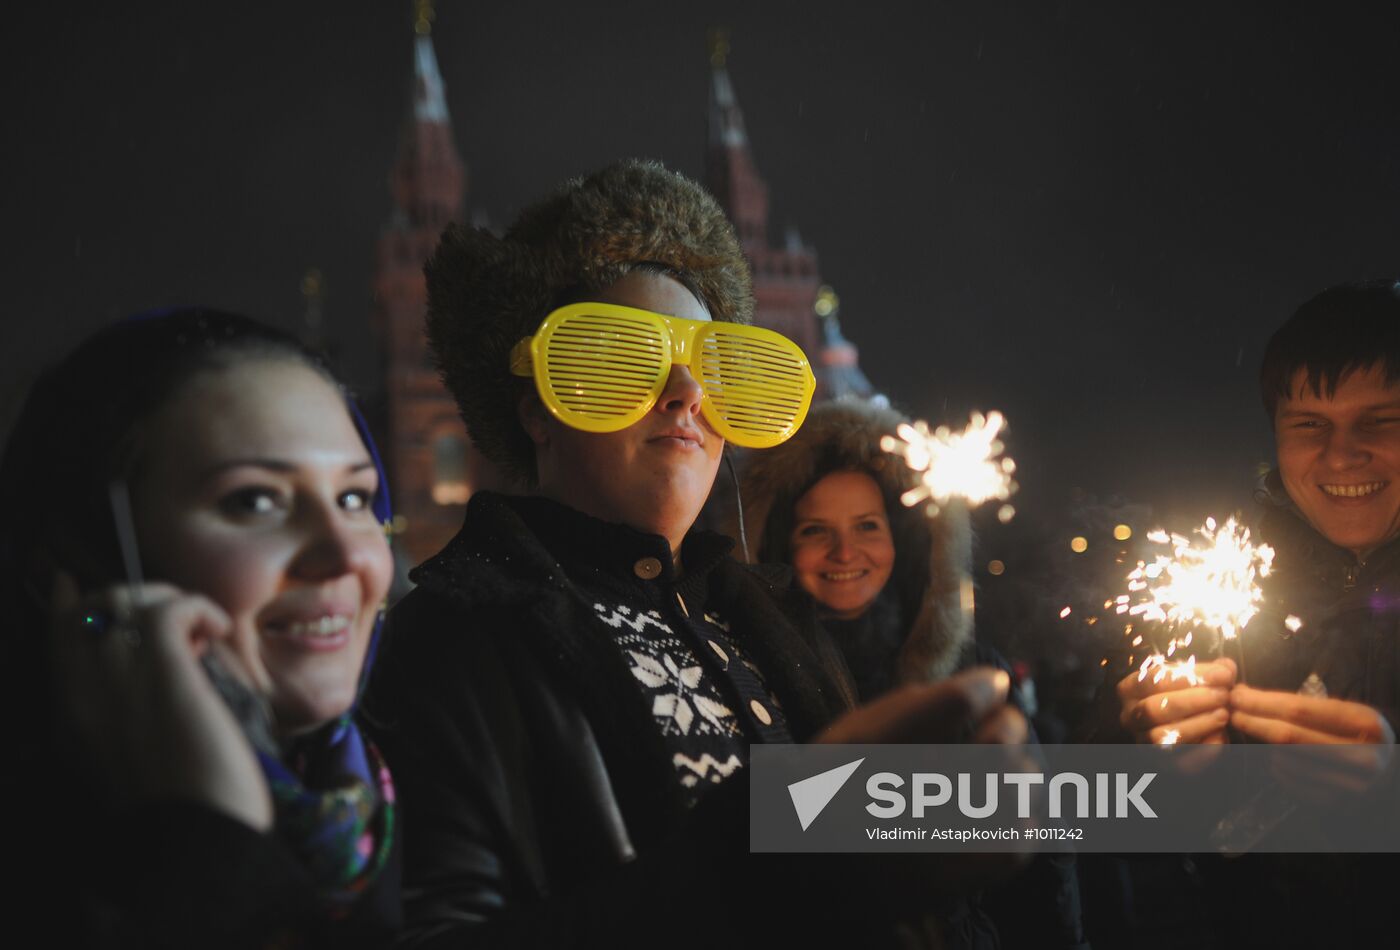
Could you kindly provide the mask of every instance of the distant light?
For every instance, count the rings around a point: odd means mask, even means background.
[[[987,568],[989,573],[995,576],[1001,576],[1005,571],[1005,563],[998,559],[990,561]]]
[[[1293,615],[1288,615],[1284,622],[1285,626],[1292,632],[1297,632],[1303,625],[1301,619]]]
[[[1013,518],[1015,514],[1015,508],[1011,505],[1007,504],[1001,506],[997,513],[997,517],[1000,522],[1004,524],[1009,523]]]
[[[1125,524],[1117,524],[1113,530],[1113,535],[1116,540],[1121,541],[1129,540],[1132,536],[1132,531],[1131,527]]]
[[[434,484],[431,494],[435,504],[446,506],[453,505],[466,505],[471,493],[470,487],[466,482],[443,480]]]
[[[1066,606],[1059,612],[1059,617],[1063,619],[1067,618],[1072,613],[1072,609],[1070,606]]]
[[[1088,544],[1087,539],[1082,536],[1075,536],[1070,543],[1071,550],[1075,553],[1083,553],[1087,550]]]

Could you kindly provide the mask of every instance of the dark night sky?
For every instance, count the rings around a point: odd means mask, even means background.
[[[819,250],[823,275],[842,295],[844,325],[874,380],[914,414],[955,419],[970,406],[1005,410],[1023,477],[1022,512],[1061,510],[1075,489],[1121,494],[1194,518],[1205,505],[1241,504],[1270,443],[1252,382],[1266,335],[1305,297],[1335,281],[1400,273],[1400,81],[1393,62],[1397,23],[1355,18],[1334,3],[1304,12],[1225,13],[1220,4],[1008,3],[483,4],[439,0],[435,39],[459,146],[471,175],[468,203],[500,224],[561,178],[628,155],[653,156],[697,177],[704,171],[707,27],[731,28],[730,68],[760,170],[770,184],[776,237],[791,223]],[[312,265],[325,272],[328,318],[353,378],[367,384],[370,259],[390,206],[386,180],[410,92],[410,4],[313,1],[293,4],[77,6],[23,7],[40,21],[7,24],[6,277],[3,420],[35,368],[99,323],[121,313],[172,302],[208,302],[289,323],[300,313],[299,278]]]

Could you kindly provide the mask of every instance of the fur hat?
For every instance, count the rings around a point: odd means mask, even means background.
[[[552,197],[524,211],[502,239],[484,230],[450,225],[425,268],[428,292],[427,334],[435,362],[477,448],[511,476],[534,482],[534,447],[517,419],[516,408],[523,386],[508,370],[509,349],[532,333],[563,295],[602,290],[640,263],[660,264],[694,291],[714,319],[749,324],[754,307],[750,273],[733,228],[716,201],[696,183],[651,161],[625,160],[590,175],[565,182]]]
[[[961,601],[971,582],[971,526],[966,508],[949,505],[937,518],[929,519],[921,508],[909,509],[899,500],[902,493],[916,485],[916,476],[906,465],[880,448],[879,439],[907,420],[896,411],[856,400],[815,405],[800,430],[784,444],[753,454],[745,467],[742,482],[746,523],[757,528],[755,548],[759,561],[792,564],[791,539],[797,502],[818,480],[836,471],[857,471],[871,476],[884,498],[896,555],[890,582],[910,630],[897,665],[896,678],[904,682],[938,679],[951,673],[973,633]]]

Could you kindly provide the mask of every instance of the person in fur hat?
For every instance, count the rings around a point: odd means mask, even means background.
[[[880,440],[908,420],[892,409],[853,399],[814,406],[799,433],[781,445],[750,457],[741,480],[746,523],[758,527],[754,543],[759,562],[790,565],[801,588],[815,600],[821,625],[834,637],[851,671],[861,700],[869,701],[901,685],[936,682],[979,663],[1008,668],[997,652],[976,642],[970,608],[972,531],[967,508],[950,504],[935,518],[901,503],[900,496],[915,486],[916,476],[907,466],[880,448]],[[1075,947],[1085,943],[1073,857],[1045,855],[1012,884],[967,905],[962,913],[999,932],[1004,946]]]
[[[765,742],[951,741],[968,733],[983,741],[1020,742],[1025,718],[1004,702],[1010,682],[1004,672],[984,669],[858,708],[846,664],[790,584],[728,558],[732,541],[691,528],[711,488],[730,427],[681,357],[710,322],[746,323],[753,307],[749,273],[731,225],[706,191],[655,163],[627,161],[565,184],[498,238],[485,231],[450,226],[427,266],[430,344],[475,443],[488,458],[531,487],[527,496],[474,493],[457,538],[410,574],[418,586],[392,611],[388,642],[368,695],[369,718],[399,781],[405,843],[406,944],[462,946],[465,938],[495,945],[743,945],[813,939],[880,945],[937,899],[1007,867],[1007,856],[941,856],[894,866],[747,854],[749,746]],[[583,378],[613,357],[612,345],[660,373],[647,399],[610,376],[605,392]],[[563,328],[576,318],[604,322],[610,342],[578,360]],[[678,356],[666,372],[629,327],[646,326]],[[573,381],[561,389],[549,388],[555,371]]]

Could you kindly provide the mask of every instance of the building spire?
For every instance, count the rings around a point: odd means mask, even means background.
[[[444,86],[431,40],[431,24],[435,16],[431,0],[416,0],[415,36],[415,75],[414,118],[418,121],[449,123]]]
[[[413,81],[410,111],[400,141],[399,155],[391,176],[391,183],[398,212],[407,223],[438,229],[459,216],[465,184],[465,172],[454,144],[444,85],[433,46],[431,28],[435,15],[432,0],[415,0]]]
[[[433,0],[415,0],[414,4],[415,10],[415,20],[414,27],[415,33],[421,36],[431,35],[432,23],[435,18],[435,13]]]
[[[728,70],[729,34],[723,30],[711,30],[708,36],[710,79],[706,179],[710,190],[732,221],[752,272],[755,301],[754,323],[780,332],[798,344],[812,358],[817,374],[817,399],[838,395],[870,393],[870,384],[859,370],[857,349],[842,336],[836,314],[840,303],[831,288],[822,286],[815,250],[804,243],[795,227],[788,226],[782,244],[771,246],[768,239],[769,208],[768,186],[756,169],[742,114]]]
[[[745,147],[747,143],[742,116],[727,71],[727,57],[730,49],[728,33],[725,29],[712,29],[709,33],[709,56],[711,68],[711,88],[709,118],[709,137],[711,149],[720,144],[729,147]]]
[[[709,112],[707,176],[710,189],[734,222],[745,250],[766,245],[768,214],[767,188],[757,172],[750,150],[743,119],[727,69],[727,59],[730,48],[728,31],[716,28],[709,33],[709,54],[711,73]]]
[[[711,66],[717,69],[723,69],[726,64],[727,55],[729,51],[729,35],[727,29],[721,28],[714,28],[708,31],[708,41]]]

